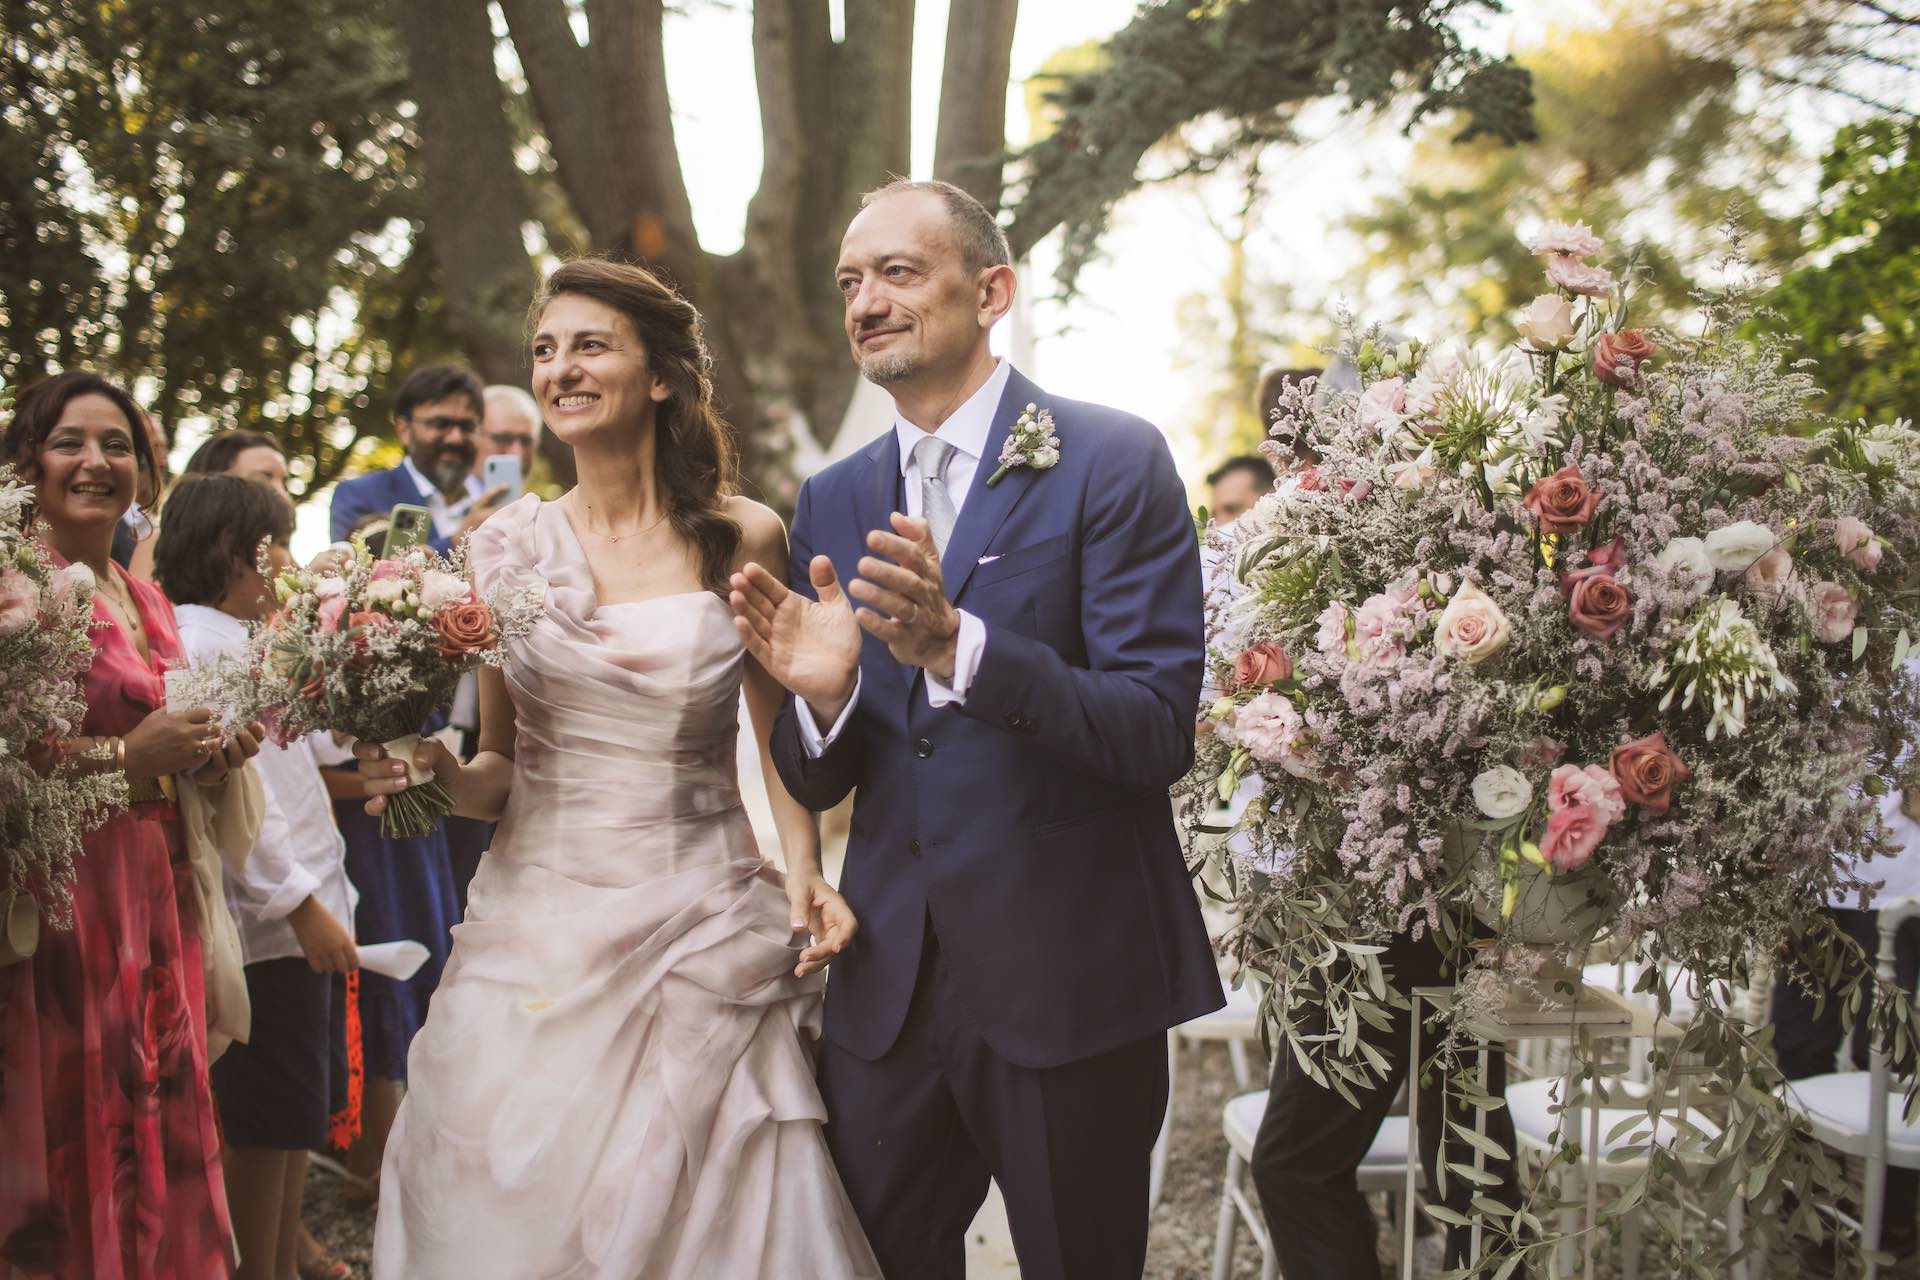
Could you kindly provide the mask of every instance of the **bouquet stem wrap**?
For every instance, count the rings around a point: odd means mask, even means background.
[[[413,837],[428,834],[439,821],[454,812],[453,798],[438,781],[433,771],[418,764],[414,756],[422,741],[422,735],[416,732],[385,740],[382,745],[390,757],[405,761],[408,773],[408,789],[388,797],[382,815],[382,835],[389,837]]]

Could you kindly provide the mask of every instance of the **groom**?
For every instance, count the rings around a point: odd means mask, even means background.
[[[922,1280],[964,1275],[964,1234],[994,1179],[1002,1188],[1023,1277],[1121,1280],[1144,1270],[1149,1155],[1167,1102],[1166,1029],[1223,1005],[1222,989],[1171,820],[1167,788],[1189,767],[1202,668],[1201,590],[1196,537],[1166,444],[1151,424],[1119,411],[1051,396],[989,352],[989,329],[1009,309],[1016,285],[1005,237],[983,205],[947,183],[897,181],[869,195],[845,235],[837,274],[849,340],[863,375],[892,393],[896,421],[878,441],[809,479],[797,499],[789,586],[757,564],[733,578],[731,599],[746,646],[793,694],[774,733],[774,761],[791,794],[816,811],[857,793],[841,889],[862,923],[858,943],[833,968],[820,1073],[832,1153],[886,1276]]]

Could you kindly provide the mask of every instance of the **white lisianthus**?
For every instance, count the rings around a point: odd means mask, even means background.
[[[436,570],[429,570],[422,574],[418,604],[426,613],[435,613],[447,606],[470,598],[472,593],[468,583],[460,576]]]
[[[96,589],[97,581],[93,572],[86,564],[76,561],[71,563],[62,571],[65,589],[75,594],[90,594]]]
[[[1743,572],[1762,556],[1774,548],[1779,540],[1770,529],[1752,521],[1740,521],[1709,533],[1704,541],[1705,552],[1714,569],[1723,572]]]
[[[1683,571],[1699,581],[1710,581],[1714,573],[1714,565],[1703,540],[1691,537],[1682,537],[1671,540],[1656,557],[1657,566],[1671,577],[1678,571]]]
[[[404,596],[407,585],[404,579],[396,578],[373,579],[366,584],[365,597],[368,603],[390,605],[396,603]]]
[[[1472,781],[1471,788],[1476,806],[1487,818],[1502,821],[1519,816],[1532,802],[1534,790],[1528,779],[1516,769],[1507,765],[1498,765],[1480,773]]]
[[[324,600],[346,595],[348,588],[346,580],[336,576],[320,577],[315,583],[313,593],[317,600]]]

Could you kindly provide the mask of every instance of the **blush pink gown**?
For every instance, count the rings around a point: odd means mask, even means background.
[[[409,1056],[409,1088],[386,1153],[373,1263],[379,1280],[465,1280],[479,1276],[632,1280],[877,1277],[879,1272],[822,1141],[825,1112],[800,1033],[818,1030],[822,978],[795,979],[796,950],[780,875],[758,852],[735,778],[735,730],[743,657],[726,602],[708,592],[598,607],[584,556],[561,509],[530,495],[495,515],[471,541],[479,582],[544,588],[549,614],[512,651],[506,676],[517,718],[512,797],[474,881],[448,966]]]

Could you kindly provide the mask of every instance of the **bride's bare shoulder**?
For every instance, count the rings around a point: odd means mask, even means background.
[[[741,528],[742,536],[736,565],[754,561],[771,566],[784,567],[787,553],[787,537],[784,523],[778,513],[764,504],[742,495],[734,495],[727,500],[726,513]]]

